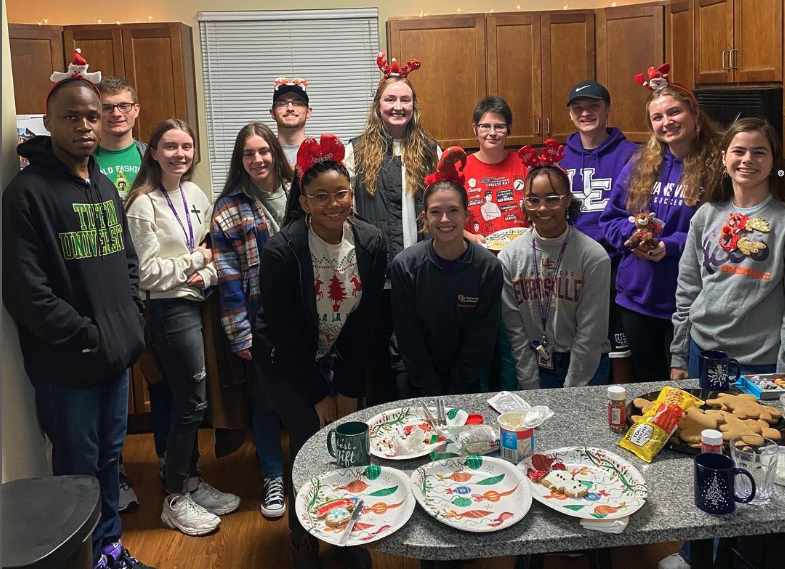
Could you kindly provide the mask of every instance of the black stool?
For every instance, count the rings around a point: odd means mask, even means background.
[[[92,534],[100,518],[101,510],[99,482],[96,478],[82,475],[43,478],[23,479],[2,484],[2,526],[2,568],[57,569],[92,569]]]

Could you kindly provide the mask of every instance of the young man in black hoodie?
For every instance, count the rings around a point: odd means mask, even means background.
[[[101,518],[93,534],[93,563],[100,569],[143,569],[147,567],[129,554],[120,541],[121,529],[118,507],[118,461],[125,437],[128,402],[128,369],[143,350],[143,307],[138,291],[138,263],[120,198],[112,183],[102,174],[92,156],[101,136],[101,102],[95,85],[78,74],[56,84],[48,96],[44,124],[52,137],[38,136],[18,146],[18,153],[31,163],[11,181],[3,196],[3,296],[6,307],[17,323],[25,369],[34,387],[38,420],[52,444],[53,475],[89,475],[98,478],[101,490]]]

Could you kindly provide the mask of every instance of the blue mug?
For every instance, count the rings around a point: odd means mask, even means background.
[[[730,383],[735,383],[741,375],[739,362],[736,359],[729,357],[727,353],[717,350],[705,350],[700,352],[699,359],[699,382],[700,388],[713,391],[726,391],[730,388]],[[731,365],[734,365],[736,369],[736,375],[732,382],[728,378],[728,370]]]
[[[695,504],[700,510],[712,514],[722,515],[734,512],[736,502],[743,503],[749,503],[755,496],[756,488],[754,479],[747,470],[735,467],[735,463],[730,457],[716,453],[701,453],[694,457],[694,498]],[[739,497],[735,492],[735,478],[736,474],[748,477],[751,487],[750,495]]]

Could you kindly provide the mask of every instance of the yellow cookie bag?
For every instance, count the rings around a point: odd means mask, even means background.
[[[696,406],[700,408],[705,402],[687,392],[672,386],[663,387],[654,403],[638,422],[631,427],[619,443],[620,446],[632,452],[646,462],[651,462],[656,454],[660,451],[677,428],[679,421],[688,408]]]

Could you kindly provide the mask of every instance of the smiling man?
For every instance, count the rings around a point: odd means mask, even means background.
[[[620,258],[620,252],[614,250],[607,242],[600,226],[600,217],[608,202],[615,179],[630,157],[638,148],[636,144],[627,140],[619,128],[606,126],[611,112],[611,99],[606,87],[594,81],[585,80],[574,86],[569,95],[567,104],[570,117],[578,131],[568,136],[565,148],[565,158],[560,162],[570,178],[572,192],[581,202],[581,212],[573,225],[578,229],[602,245],[611,257],[612,274],[611,283],[615,283],[615,274]],[[611,291],[609,336],[611,343],[610,356],[612,362],[614,383],[625,383],[631,379],[630,352],[615,299],[615,290],[613,286]]]
[[[113,185],[101,172],[92,156],[102,135],[101,103],[96,86],[84,77],[87,65],[82,60],[81,71],[73,64],[63,80],[55,84],[47,96],[44,124],[52,137],[37,136],[18,146],[18,153],[31,163],[11,181],[3,196],[3,300],[17,324],[25,370],[34,387],[37,416],[52,445],[53,475],[87,475],[99,479],[101,498],[101,517],[93,533],[93,565],[98,569],[145,569],[120,543],[121,525],[118,509],[119,458],[126,432],[129,383],[127,368],[140,356],[144,345],[143,305],[139,296],[138,259],[128,231],[123,205]]]
[[[101,170],[114,184],[120,196],[124,201],[131,188],[141,165],[141,160],[147,145],[134,139],[132,131],[139,114],[140,107],[135,89],[124,79],[113,76],[105,76],[98,85],[101,97],[102,109],[102,135],[95,156]]]
[[[306,124],[312,113],[312,109],[309,105],[309,97],[306,90],[308,85],[307,81],[297,78],[277,78],[275,82],[272,106],[269,113],[277,125],[277,137],[283,149],[290,166],[294,170],[296,162],[297,153],[306,136]]]

